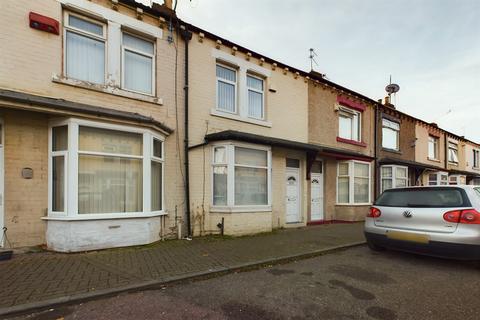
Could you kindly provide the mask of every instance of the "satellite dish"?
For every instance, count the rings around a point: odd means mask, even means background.
[[[400,86],[398,84],[394,84],[392,83],[388,85],[385,88],[386,92],[390,94],[398,92],[400,90]]]

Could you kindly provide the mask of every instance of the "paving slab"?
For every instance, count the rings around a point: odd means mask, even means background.
[[[14,255],[11,260],[0,262],[0,316],[70,302],[84,300],[125,291],[131,291],[175,281],[197,277],[218,274],[253,266],[284,261],[291,259],[316,255],[328,251],[364,243],[362,222],[348,224],[330,224],[294,229],[286,229],[259,235],[234,238],[230,237],[201,237],[190,240],[168,240],[145,246],[113,249],[92,252],[68,254],[47,252]]]

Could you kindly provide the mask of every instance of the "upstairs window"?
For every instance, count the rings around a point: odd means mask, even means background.
[[[339,111],[339,137],[345,139],[355,141],[360,141],[361,119],[360,112],[347,108],[341,107]]]
[[[216,64],[217,88],[217,109],[221,111],[232,113],[236,113],[236,103],[237,81],[237,73],[235,69],[231,68],[222,65]]]
[[[71,13],[65,13],[65,73],[67,77],[98,84],[105,84],[105,52],[106,30],[105,24],[86,18],[75,15]]]
[[[123,33],[122,40],[122,80],[123,88],[129,90],[142,93],[150,94],[154,94],[154,80],[155,70],[154,57],[155,47],[153,42],[144,39],[127,33]]]
[[[451,142],[449,142],[448,145],[448,161],[455,164],[458,164],[459,160],[458,159],[458,144]]]
[[[480,150],[473,150],[473,168],[479,168],[480,162],[479,163],[480,159]]]
[[[438,160],[438,147],[439,145],[438,140],[439,140],[438,138],[433,136],[429,136],[428,139],[428,158],[434,160]]]
[[[400,127],[399,123],[391,121],[387,119],[382,119],[382,147],[384,148],[398,151],[399,149],[399,137]]]
[[[260,119],[264,119],[264,82],[261,78],[251,75],[247,75],[248,104],[248,116],[252,118]]]

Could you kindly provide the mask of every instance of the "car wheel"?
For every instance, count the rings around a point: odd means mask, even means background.
[[[385,248],[376,244],[371,241],[368,241],[367,239],[367,246],[373,251],[384,251],[385,249]]]

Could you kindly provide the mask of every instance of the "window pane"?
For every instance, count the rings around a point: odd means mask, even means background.
[[[78,197],[78,209],[80,214],[99,213],[113,213],[136,212],[142,211],[142,180],[143,172],[141,159],[129,159],[106,156],[79,155]]]
[[[236,82],[236,72],[233,70],[217,65],[216,68],[216,74],[218,78],[224,79],[232,82]]]
[[[343,116],[344,115],[340,115],[339,120],[339,135],[341,138],[348,139],[352,139],[352,118]]]
[[[260,166],[267,167],[267,151],[261,150],[251,149],[239,147],[235,147],[235,164],[254,166]]]
[[[286,158],[286,167],[295,168],[300,168],[300,161],[297,159]]]
[[[347,177],[338,177],[338,203],[349,203],[349,178]]]
[[[235,86],[221,81],[218,81],[218,90],[217,105],[218,109],[230,112],[235,112]]]
[[[99,84],[104,84],[105,72],[105,44],[103,41],[95,40],[91,38],[68,31],[66,33],[66,73],[67,77]]]
[[[349,173],[349,163],[345,163],[346,162],[342,163],[339,163],[338,168],[339,168],[339,172],[338,175],[348,175]]]
[[[235,170],[235,205],[264,205],[268,204],[267,195],[267,169],[236,167]]]
[[[402,187],[406,187],[407,185],[407,180],[405,179],[397,179],[396,182],[396,187],[398,188]]]
[[[392,179],[382,179],[382,193],[385,190],[389,189],[393,187],[392,184]]]
[[[89,151],[109,153],[141,156],[143,151],[142,148],[142,141],[143,139],[142,134],[98,128],[88,127],[81,126],[79,130],[79,150],[84,151]]]
[[[250,89],[251,88],[255,89],[259,91],[263,91],[263,80],[250,76],[247,75],[247,85]]]
[[[214,166],[213,169],[213,205],[220,205],[224,206],[227,205],[227,167],[221,166]]]
[[[399,178],[406,178],[407,176],[407,168],[401,167],[396,167],[396,177]]]
[[[398,136],[399,132],[391,129],[389,128],[383,128],[382,131],[382,147],[390,149],[397,150],[398,148]]]
[[[136,91],[147,93],[152,93],[152,66],[153,62],[151,57],[147,57],[127,50],[125,50],[124,55],[124,80],[124,84],[125,88]]]
[[[355,177],[368,177],[369,175],[369,166],[368,164],[354,163],[354,173]]]
[[[64,199],[65,167],[64,156],[56,156],[52,158],[52,210],[58,212],[64,212]]]
[[[224,147],[215,147],[214,150],[214,163],[226,163],[226,148]]]
[[[145,40],[137,37],[135,37],[129,34],[124,33],[123,36],[123,45],[124,45],[136,50],[152,55],[154,54],[154,44],[150,41]]]
[[[355,178],[354,181],[354,203],[367,203],[369,200],[369,179],[367,178]]]
[[[359,136],[359,116],[360,115],[356,114],[353,116],[352,125],[352,137],[351,139],[356,141],[360,141]]]
[[[381,176],[384,177],[390,177],[394,176],[392,174],[393,168],[391,167],[382,167],[381,170]]]
[[[162,141],[155,138],[153,138],[153,156],[158,158],[162,158]]]
[[[322,173],[322,162],[320,161],[314,161],[314,162],[311,167],[311,173]]]
[[[248,114],[250,117],[259,118],[263,118],[263,94],[250,90],[248,90]]]
[[[101,36],[103,36],[103,26],[77,17],[72,15],[69,15],[69,25],[78,29]]]
[[[162,163],[157,162],[152,160],[151,165],[151,211],[157,211],[162,210]]]
[[[64,125],[66,126],[54,127],[52,129],[52,151],[60,151],[67,150],[68,148],[68,126]]]

